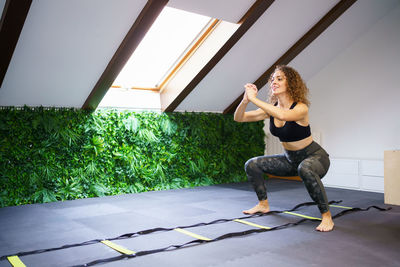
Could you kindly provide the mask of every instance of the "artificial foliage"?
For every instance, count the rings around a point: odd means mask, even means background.
[[[199,186],[242,181],[246,180],[243,166],[248,158],[262,154],[264,149],[264,135],[262,122],[250,123],[236,123],[231,115],[207,113],[163,113],[122,111],[107,109],[91,113],[81,110],[53,108],[25,108],[4,108],[0,110],[0,207],[34,203],[38,203],[148,191]]]

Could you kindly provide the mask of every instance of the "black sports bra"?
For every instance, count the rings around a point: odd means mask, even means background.
[[[274,117],[270,115],[270,124],[269,126],[271,134],[279,138],[281,142],[289,142],[298,141],[308,137],[312,135],[311,134],[310,125],[306,126],[302,126],[297,123],[294,121],[286,121],[283,127],[276,127],[274,123]],[[295,102],[291,105],[290,109],[292,109],[296,106],[297,102]],[[277,106],[277,103],[274,105]]]

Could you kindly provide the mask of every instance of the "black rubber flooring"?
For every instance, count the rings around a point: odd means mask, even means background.
[[[249,208],[258,203],[255,194],[248,183],[239,183],[186,189],[150,192],[135,194],[50,203],[0,208],[0,256],[11,255],[19,252],[50,248],[97,239],[108,239],[125,234],[158,227],[171,228],[222,219],[242,217],[242,210]],[[351,213],[336,219],[334,231],[326,233],[314,231],[319,222],[308,221],[299,225],[275,231],[259,233],[217,241],[149,255],[107,263],[98,266],[208,266],[218,267],[253,266],[400,266],[400,206],[393,206],[392,210],[382,212],[372,209],[368,211]],[[84,264],[95,260],[113,257],[121,254],[100,243],[90,245],[19,257],[26,266],[70,266]],[[268,182],[271,210],[288,210],[300,203],[311,201],[301,182],[277,179],[270,179]],[[167,231],[117,241],[113,242],[134,251],[143,251],[181,244],[196,239],[175,231]],[[384,194],[331,188],[326,188],[329,200],[344,200],[339,205],[364,208],[373,205],[389,207],[383,204]],[[186,229],[211,239],[228,233],[248,230],[254,227],[234,222],[228,222]],[[288,214],[275,214],[251,219],[247,221],[270,227],[302,219]],[[316,217],[320,217],[317,206],[301,207],[297,212]],[[331,207],[332,214],[337,214],[344,209]],[[11,266],[7,260],[0,260],[0,266]]]

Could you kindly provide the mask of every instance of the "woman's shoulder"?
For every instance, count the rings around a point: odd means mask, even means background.
[[[302,102],[294,102],[296,103],[294,107],[295,108],[299,108],[308,110],[309,106],[308,108],[308,105]]]

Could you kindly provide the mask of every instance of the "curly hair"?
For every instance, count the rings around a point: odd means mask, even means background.
[[[291,67],[284,65],[277,65],[274,72],[270,76],[268,83],[270,85],[274,73],[278,70],[282,71],[286,78],[288,92],[293,101],[297,102],[301,102],[309,106],[310,102],[308,99],[308,95],[309,91],[305,83],[297,71]],[[268,102],[272,104],[277,103],[277,97],[272,94],[272,90],[270,90],[268,96]]]

